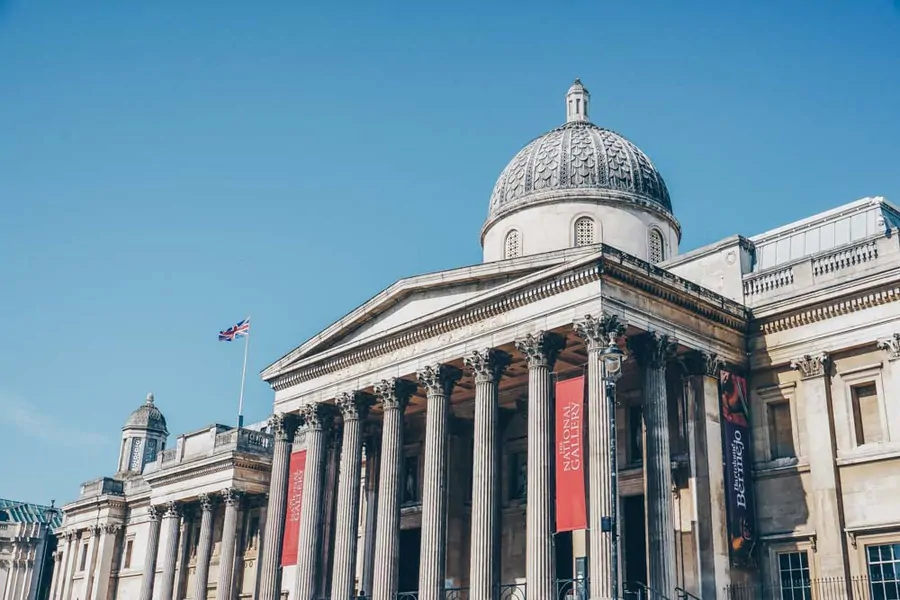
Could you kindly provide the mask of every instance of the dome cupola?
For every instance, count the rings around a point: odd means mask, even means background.
[[[142,404],[130,414],[123,427],[122,444],[118,466],[118,473],[141,473],[145,465],[156,460],[158,453],[164,450],[168,434],[167,426],[165,418],[155,403],[154,396],[150,392]]]
[[[498,178],[491,197],[488,218],[482,229],[482,242],[485,262],[583,245],[605,243],[646,260],[658,262],[675,255],[680,237],[680,226],[674,216],[666,184],[648,156],[625,137],[589,122],[590,93],[577,78],[566,94],[566,123],[532,141],[516,154]]]

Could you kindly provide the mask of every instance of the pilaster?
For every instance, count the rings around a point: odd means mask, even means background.
[[[94,571],[96,560],[97,546],[101,530],[100,526],[93,526],[88,529],[90,536],[87,552],[87,559],[83,578],[81,582],[81,598],[87,598],[91,597],[92,588],[94,577]]]
[[[117,524],[106,524],[101,527],[98,554],[98,558],[94,574],[94,578],[91,597],[102,599],[107,598],[110,587],[110,582],[113,559],[118,550],[116,542],[121,525]]]

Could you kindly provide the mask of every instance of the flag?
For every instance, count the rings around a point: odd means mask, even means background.
[[[236,337],[249,335],[250,323],[249,319],[246,319],[239,322],[235,325],[225,330],[219,332],[218,339],[220,341],[233,341]]]

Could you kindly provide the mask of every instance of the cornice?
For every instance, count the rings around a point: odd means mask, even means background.
[[[161,487],[208,475],[219,473],[231,469],[241,468],[261,472],[269,473],[271,469],[270,462],[252,461],[245,458],[232,455],[226,455],[219,460],[205,464],[190,463],[189,468],[175,469],[168,473],[164,472],[158,472],[151,474],[160,476],[147,478],[153,490]]]

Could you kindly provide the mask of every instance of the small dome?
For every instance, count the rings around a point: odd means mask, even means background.
[[[145,402],[128,417],[123,429],[144,429],[156,431],[168,434],[166,422],[165,418],[159,409],[155,406],[153,393],[147,395]]]

